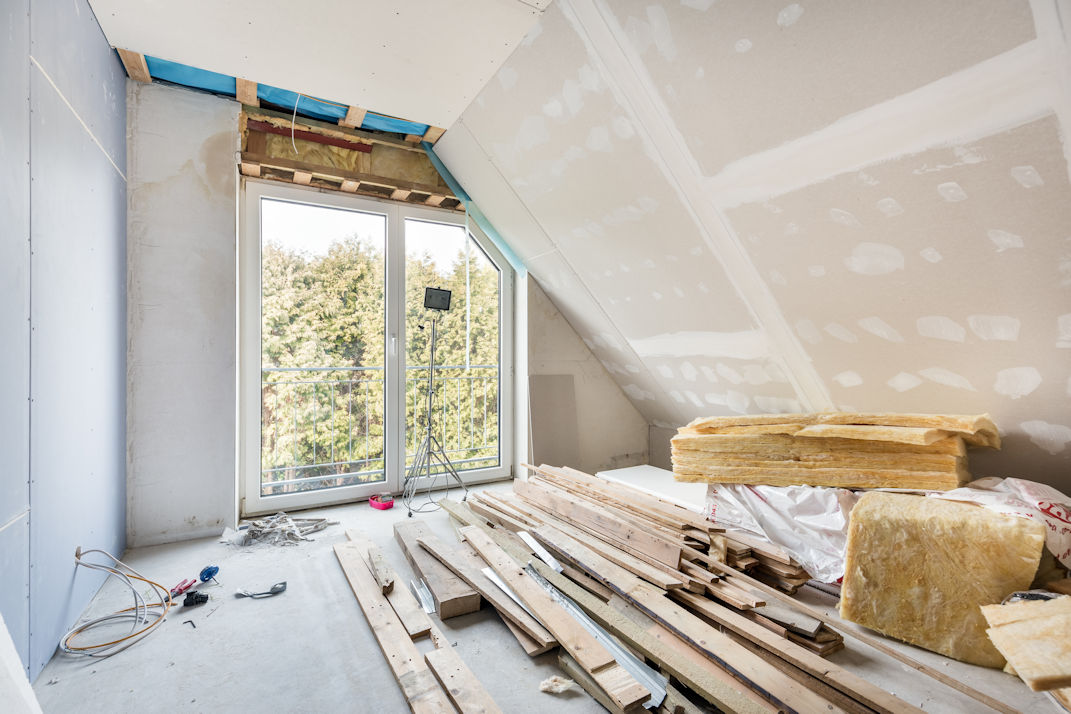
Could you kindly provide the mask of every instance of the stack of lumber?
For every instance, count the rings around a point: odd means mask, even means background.
[[[822,413],[818,414],[781,414],[699,418],[678,430],[671,443],[673,470],[677,481],[754,484],[781,486],[804,485],[852,488],[895,488],[945,490],[956,488],[969,481],[966,445],[1000,448],[1000,435],[988,415],[970,416],[907,414]]]
[[[728,532],[721,534],[727,544],[727,564],[750,575],[767,584],[793,594],[811,579],[807,571],[782,548],[761,538],[747,533],[737,532]]]

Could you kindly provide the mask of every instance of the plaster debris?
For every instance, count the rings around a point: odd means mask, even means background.
[[[876,204],[879,211],[889,218],[903,213],[904,209],[894,198],[888,197],[878,200]]]
[[[903,254],[896,246],[885,244],[864,242],[859,244],[854,248],[850,257],[845,258],[845,266],[853,272],[865,275],[879,275],[891,273],[904,268],[905,262]]]
[[[997,248],[997,252],[1003,252],[1011,248],[1019,248],[1023,247],[1023,241],[1022,237],[1013,233],[999,229],[991,229],[987,231],[987,235]]]
[[[1034,444],[1053,455],[1063,452],[1071,441],[1071,427],[1064,425],[1054,424],[1041,420],[1032,420],[1020,424],[1020,428],[1027,433]]]
[[[855,343],[859,340],[855,334],[839,323],[832,322],[826,325],[824,329],[826,332],[837,339],[847,343]]]
[[[734,50],[738,53],[742,54],[747,52],[753,47],[752,42],[746,38],[742,38],[736,42],[734,46]]]
[[[1013,167],[1010,171],[1011,177],[1020,184],[1023,188],[1032,188],[1044,185],[1044,181],[1034,167],[1029,165]]]
[[[255,542],[277,545],[296,545],[303,541],[313,540],[308,535],[323,530],[329,526],[338,524],[338,521],[330,521],[325,518],[293,518],[285,512],[280,512],[272,516],[247,522],[241,525],[239,530],[226,529],[222,536],[222,541],[236,545],[249,545]]]
[[[927,247],[920,251],[920,256],[927,261],[931,263],[939,263],[943,258],[942,254],[934,247]]]
[[[831,220],[839,224],[852,227],[856,227],[861,225],[855,215],[842,209],[833,208],[829,210],[829,216]]]
[[[904,392],[914,388],[922,384],[922,380],[911,373],[901,372],[888,380],[886,384],[898,392]]]
[[[968,391],[977,391],[969,381],[963,376],[941,367],[931,367],[919,370],[919,374],[935,383],[954,388],[961,389]]]
[[[1020,320],[1010,316],[988,315],[970,315],[967,320],[971,329],[979,338],[989,341],[1017,341],[1020,330]]]
[[[944,316],[926,316],[918,318],[916,323],[918,332],[921,336],[955,342],[965,342],[966,330],[952,319]]]
[[[876,336],[891,342],[904,342],[902,335],[897,330],[880,318],[876,316],[859,319],[858,323],[861,328]]]
[[[787,6],[780,11],[777,18],[777,23],[780,27],[785,28],[792,26],[803,16],[804,10],[801,5],[796,2]]]
[[[938,192],[945,201],[950,202],[959,202],[967,199],[967,194],[957,182],[946,182],[939,184],[937,188]]]
[[[858,386],[863,384],[863,380],[857,372],[849,370],[840,373],[834,376],[833,380],[838,383],[841,387],[848,388]]]
[[[1000,370],[997,374],[994,389],[997,393],[1014,399],[1018,399],[1035,391],[1042,381],[1042,376],[1035,367],[1017,367]]]

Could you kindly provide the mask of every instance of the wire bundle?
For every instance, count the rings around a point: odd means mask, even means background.
[[[173,604],[169,589],[146,578],[111,554],[99,549],[83,551],[79,548],[75,553],[76,566],[104,572],[118,579],[128,587],[133,597],[133,606],[85,622],[74,627],[61,640],[59,649],[68,654],[95,657],[107,657],[124,650],[149,634],[162,622]],[[131,623],[130,631],[126,636],[107,642],[76,646],[71,644],[73,639],[100,625],[128,619]],[[82,557],[92,553],[99,553],[112,561],[114,565],[86,562]],[[146,596],[141,593],[133,581],[139,581],[150,586],[157,602],[149,602]]]

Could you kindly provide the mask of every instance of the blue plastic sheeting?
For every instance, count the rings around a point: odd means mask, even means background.
[[[491,240],[517,273],[522,274],[526,273],[526,267],[522,261],[498,232],[435,153],[432,145],[426,141],[421,143],[432,164],[457,198],[463,201],[468,215]]]
[[[151,76],[168,82],[230,96],[236,96],[236,81],[233,77],[146,55],[145,59]],[[315,98],[263,84],[258,84],[258,98],[271,104],[293,110],[296,103],[298,115],[324,120],[336,121],[346,115],[348,106]],[[430,125],[385,116],[367,112],[360,128],[423,136]]]

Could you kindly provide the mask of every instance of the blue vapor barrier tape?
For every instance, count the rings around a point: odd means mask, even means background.
[[[527,271],[523,262],[497,231],[494,227],[435,153],[432,145],[426,141],[421,143],[430,160],[437,171],[457,198],[461,199],[464,203],[469,216],[491,240],[495,246],[504,256],[516,272],[523,274]]]
[[[236,96],[236,81],[233,77],[146,55],[145,59],[151,76],[155,79],[230,96]],[[335,121],[346,116],[348,105],[319,99],[291,91],[264,84],[258,84],[258,98],[265,102],[293,111],[296,102],[298,115],[324,120]],[[365,129],[424,136],[430,125],[385,116],[368,111],[360,128]]]

